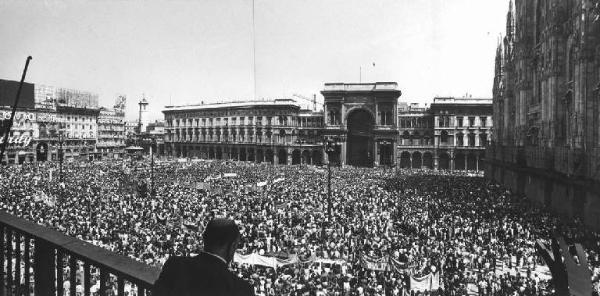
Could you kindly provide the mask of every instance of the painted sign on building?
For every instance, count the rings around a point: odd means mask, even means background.
[[[59,122],[59,118],[58,118],[57,114],[47,113],[38,113],[37,116],[37,122]]]
[[[27,120],[31,121],[35,121],[35,113],[31,112],[16,112],[15,114],[14,121],[23,121]],[[6,111],[0,111],[0,120],[10,120],[11,116],[11,111],[8,111],[4,110]]]
[[[28,135],[22,134],[24,135],[19,135],[9,136],[7,139],[7,144],[10,146],[14,146],[22,148],[28,147],[32,141],[32,137]],[[4,136],[3,134],[1,138],[0,136],[0,145],[4,145]]]

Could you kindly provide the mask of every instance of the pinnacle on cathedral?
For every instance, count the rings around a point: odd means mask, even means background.
[[[506,21],[506,38],[510,41],[512,41],[514,37],[514,33],[515,27],[514,17],[513,0],[509,0],[509,10],[507,14]]]
[[[501,34],[498,38],[498,42],[497,47],[495,59],[495,70],[493,88],[493,94],[496,94],[499,89],[503,73],[503,59],[502,44],[501,39],[502,41],[502,37]]]

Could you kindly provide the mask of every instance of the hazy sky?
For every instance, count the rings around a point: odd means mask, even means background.
[[[126,94],[128,99],[127,118],[136,118],[137,103],[144,93],[150,103],[151,119],[161,119],[164,105],[253,99],[254,93],[252,0],[162,1],[0,0],[0,78],[19,80],[26,56],[34,56],[26,79],[30,82],[98,92],[101,105],[112,106],[117,94]],[[474,96],[491,97],[495,50],[499,34],[504,32],[508,0],[377,0],[363,1],[341,0],[255,0],[256,99],[290,97],[294,94],[322,97],[319,92],[326,82],[359,82],[359,69],[362,65],[362,82],[396,81],[403,93],[401,100],[411,102],[430,102],[435,95],[461,96],[468,92]]]

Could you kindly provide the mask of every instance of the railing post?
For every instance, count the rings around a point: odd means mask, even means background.
[[[26,295],[30,295],[31,290],[30,287],[31,282],[30,279],[31,275],[30,270],[31,265],[30,248],[31,241],[29,237],[25,236],[24,238],[25,246],[24,254],[25,266],[24,274],[25,288]]]
[[[70,288],[69,295],[72,296],[76,296],[77,280],[76,281],[77,269],[77,265],[76,258],[72,255],[74,254],[70,254],[69,263],[69,267],[70,275],[69,273]]]
[[[63,253],[59,250],[57,250],[56,255],[56,283],[57,295],[59,296],[63,296],[64,294],[63,279],[64,281],[64,270],[63,266],[64,262]]]
[[[4,240],[5,232],[5,226],[1,224],[0,229],[0,296],[2,296],[6,295],[5,286],[5,276],[4,272],[5,260],[5,238]]]
[[[15,230],[14,234],[15,238],[15,258],[16,256],[15,265],[15,286],[16,294],[20,296],[21,290],[21,238],[21,234]]]
[[[6,287],[9,294],[13,294],[14,293],[13,280],[13,268],[12,264],[13,252],[13,240],[12,235],[13,231],[9,228],[7,228],[6,231],[6,243],[7,247],[6,256],[7,269]]]
[[[50,244],[39,239],[35,239],[34,266],[35,295],[55,295],[55,274],[54,251]]]
[[[90,280],[91,273],[90,270],[90,266],[88,262],[84,262],[84,296],[90,296],[91,281]]]

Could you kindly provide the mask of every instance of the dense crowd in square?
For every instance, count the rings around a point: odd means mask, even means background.
[[[195,255],[202,249],[201,235],[204,226],[213,217],[222,216],[235,220],[242,232],[241,255],[256,254],[282,259],[299,258],[295,263],[275,267],[234,263],[231,267],[238,275],[254,284],[256,295],[403,295],[411,293],[410,278],[435,273],[442,279],[433,291],[411,292],[420,295],[465,295],[472,292],[481,295],[554,295],[545,264],[536,253],[535,244],[537,238],[548,242],[554,232],[562,234],[568,241],[581,243],[586,249],[596,291],[600,290],[600,236],[577,220],[563,219],[475,173],[423,170],[399,170],[387,168],[332,167],[331,222],[327,219],[327,169],[305,165],[281,166],[243,162],[184,160],[157,160],[152,179],[149,160],[131,160],[64,164],[64,183],[60,184],[57,165],[51,163],[1,167],[0,172],[0,209],[159,268],[170,255]],[[362,261],[363,255],[372,258],[390,258],[403,264],[403,269],[371,270]]]

